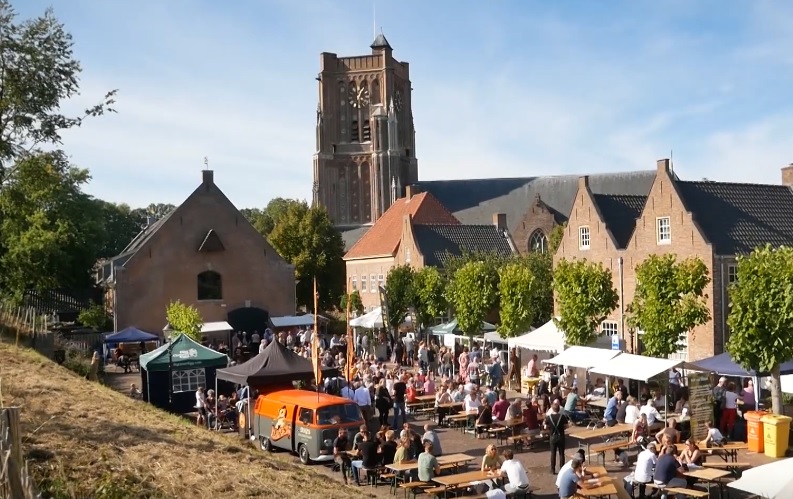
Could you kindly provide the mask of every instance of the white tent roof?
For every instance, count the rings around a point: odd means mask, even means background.
[[[784,459],[743,471],[740,479],[727,484],[729,487],[744,491],[756,496],[771,499],[793,499],[793,459]]]
[[[361,327],[369,329],[374,328],[382,328],[383,324],[382,307],[378,307],[370,312],[359,317],[350,320],[350,326],[355,327]]]
[[[590,371],[594,373],[612,377],[636,380],[646,382],[657,375],[665,373],[671,369],[685,364],[683,360],[655,358],[624,353],[591,367]]]
[[[508,339],[503,338],[497,331],[487,332],[481,337],[487,342],[502,344],[508,344]]]
[[[621,354],[619,351],[583,346],[572,346],[555,357],[547,360],[543,360],[544,363],[576,368],[590,369],[596,366],[602,365]]]
[[[510,338],[508,341],[509,348],[513,348],[517,347],[535,351],[562,352],[565,348],[565,338],[564,333],[557,328],[553,320],[550,321],[536,329],[516,338]]]
[[[298,316],[291,316],[271,317],[270,320],[273,326],[277,328],[286,327],[313,326],[314,322],[314,314],[305,314]],[[318,322],[327,322],[328,320],[325,316],[317,315]]]
[[[204,323],[201,329],[201,333],[208,333],[217,332],[232,331],[233,329],[229,323],[225,321],[218,321],[216,322],[212,322]],[[168,332],[174,331],[169,323],[166,323],[165,328],[164,326],[163,331]]]

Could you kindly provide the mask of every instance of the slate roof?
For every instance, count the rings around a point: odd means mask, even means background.
[[[395,255],[401,238],[402,230],[402,223],[405,215],[411,214],[414,225],[429,224],[461,224],[431,193],[419,193],[410,198],[402,198],[397,200],[363,236],[350,249],[345,256],[345,259],[363,258],[376,256]]]
[[[523,217],[539,194],[542,201],[555,215],[559,223],[565,222],[571,212],[578,185],[580,175],[561,175],[533,177],[421,181],[417,183],[420,191],[432,193],[462,224],[481,225],[491,224],[493,215],[497,213],[506,213],[508,229],[514,234],[521,222]],[[656,169],[641,171],[588,175],[590,190],[595,194],[614,194],[647,196],[657,173]],[[342,232],[346,244],[352,244],[367,230],[364,226]]]
[[[383,33],[381,32],[375,39],[369,47],[373,49],[385,48],[392,49],[389,43]]]
[[[747,184],[703,181],[678,181],[676,183],[683,201],[708,240],[714,247],[715,254],[725,256],[748,253],[759,246],[770,244],[775,246],[786,245],[793,245],[793,191],[789,186],[779,185]]]
[[[144,227],[117,256],[104,261],[100,270],[99,281],[103,282],[111,279],[113,275],[112,268],[123,267],[130,258],[135,255],[137,251],[145,245],[164,224],[168,220],[175,210],[175,209],[159,219]]]
[[[432,224],[428,225],[413,225],[413,231],[416,244],[424,257],[426,266],[443,267],[452,256],[460,256],[464,253],[494,253],[501,256],[511,256],[514,252],[512,246],[507,236],[494,225],[449,225]]]
[[[594,194],[593,196],[596,204],[608,229],[612,234],[619,249],[623,249],[627,246],[634,231],[637,218],[640,217],[648,196],[609,194]]]

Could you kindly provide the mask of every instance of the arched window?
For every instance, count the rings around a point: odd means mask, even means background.
[[[220,274],[210,270],[199,273],[197,277],[197,300],[222,300],[222,279]]]
[[[543,231],[538,229],[534,231],[531,235],[529,239],[528,249],[533,252],[545,253],[548,249],[548,243],[547,238],[543,232]]]

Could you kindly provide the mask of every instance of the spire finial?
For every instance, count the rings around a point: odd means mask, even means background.
[[[206,171],[207,170],[209,170],[209,161],[207,156],[205,156],[204,159],[203,163],[204,163]]]

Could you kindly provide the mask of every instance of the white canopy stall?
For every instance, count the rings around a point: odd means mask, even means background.
[[[508,339],[509,348],[522,348],[533,351],[557,353],[562,352],[565,348],[565,337],[563,332],[557,328],[553,320],[552,320],[538,328],[523,335],[513,338]]]
[[[226,342],[230,342],[230,334],[233,329],[231,325],[226,321],[217,321],[213,322],[207,322],[202,324],[201,331],[202,335],[207,337],[207,339],[212,339]],[[166,337],[170,337],[170,333],[174,332],[174,331],[170,324],[166,323],[165,327],[163,328],[163,332],[166,333]]]
[[[270,317],[270,321],[275,328],[298,327],[302,327],[313,326],[315,322],[314,314],[303,314],[305,315],[293,316]],[[330,321],[325,317],[317,314],[317,322],[322,323]]]
[[[592,367],[590,371],[594,373],[616,378],[630,379],[634,380],[647,382],[654,377],[667,372],[673,368],[682,366],[686,362],[676,359],[670,359],[656,358],[624,353],[622,353],[598,365]]]
[[[371,329],[382,328],[384,325],[382,311],[382,307],[378,307],[359,317],[350,320],[350,326]]]
[[[773,499],[793,499],[793,459],[788,458],[762,465],[743,471],[739,479],[727,484],[729,487],[743,491],[758,497]]]

